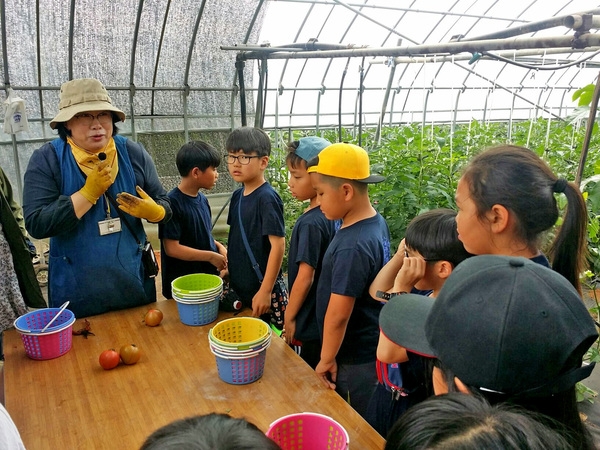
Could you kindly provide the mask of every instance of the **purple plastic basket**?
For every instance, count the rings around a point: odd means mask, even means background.
[[[219,377],[224,381],[230,384],[249,384],[261,378],[263,374],[264,370],[266,355],[266,348],[257,354],[248,358],[238,359],[227,359],[215,354]]]
[[[72,326],[75,321],[75,317],[72,311],[65,309],[45,332],[41,334],[41,329],[59,312],[60,308],[45,308],[30,312],[17,318],[14,323],[15,327],[20,334],[24,345],[27,356],[36,360],[46,360],[56,358],[65,354],[71,349],[72,343]]]

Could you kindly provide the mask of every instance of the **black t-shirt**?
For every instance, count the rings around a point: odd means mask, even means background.
[[[269,236],[285,237],[285,231],[282,200],[269,183],[265,183],[248,195],[242,197],[243,187],[235,191],[232,195],[227,222],[230,227],[228,242],[228,264],[231,288],[240,296],[245,306],[251,306],[252,299],[260,287],[260,282],[253,268],[242,238],[238,213],[238,207],[241,198],[241,215],[246,237],[252,252],[264,277],[267,263],[271,248]]]
[[[290,293],[298,274],[299,264],[303,262],[315,269],[313,283],[296,318],[296,331],[295,336],[299,341],[320,339],[316,316],[316,291],[322,268],[322,261],[326,250],[339,226],[339,221],[331,221],[326,218],[319,207],[315,207],[301,215],[297,220],[292,231],[288,255],[288,284]]]
[[[379,271],[390,258],[390,240],[388,227],[382,216],[378,213],[374,216],[337,231],[324,256],[322,270],[317,289],[317,303],[316,310],[319,329],[322,338],[324,321],[331,293],[355,298],[354,306],[347,327],[343,342],[336,357],[338,364],[361,364],[376,360],[376,351],[379,334],[378,318],[383,303],[373,300],[368,292],[369,287]]]
[[[183,193],[177,187],[167,193],[171,203],[173,215],[169,222],[159,225],[159,236],[161,240],[161,255],[162,289],[163,295],[167,298],[172,298],[171,283],[174,279],[184,275],[200,273],[218,274],[217,268],[207,261],[186,261],[168,256],[165,251],[162,239],[170,239],[178,241],[181,245],[197,249],[218,252],[211,231],[211,210],[206,196],[200,192],[195,198]]]

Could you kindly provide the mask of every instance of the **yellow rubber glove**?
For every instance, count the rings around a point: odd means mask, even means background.
[[[138,186],[136,186],[136,190],[141,198],[136,197],[126,192],[121,193],[117,195],[117,201],[121,210],[135,217],[145,219],[151,222],[158,222],[162,220],[166,213],[165,208],[159,205]]]
[[[105,163],[100,163],[95,169],[91,171],[87,177],[85,184],[79,191],[85,198],[93,204],[96,204],[97,200],[105,193],[112,183],[111,174],[111,168]]]

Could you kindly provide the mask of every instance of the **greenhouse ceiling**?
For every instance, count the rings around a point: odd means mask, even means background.
[[[0,0],[2,31],[0,73],[7,92],[25,101],[29,130],[12,134],[2,133],[0,140],[0,164],[17,179],[32,151],[45,141],[55,137],[48,124],[57,111],[59,87],[66,79],[96,77],[106,85],[114,103],[127,113],[127,121],[120,127],[123,134],[182,132],[187,138],[192,131],[228,130],[243,123],[273,129],[392,125],[411,122],[436,123],[513,120],[547,117],[563,119],[577,106],[571,99],[574,90],[597,81],[600,65],[600,4],[585,0],[434,0],[367,0],[350,2],[333,0],[93,0]]]

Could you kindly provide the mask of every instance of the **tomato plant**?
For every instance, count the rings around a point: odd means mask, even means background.
[[[141,352],[139,348],[134,344],[129,344],[121,347],[119,353],[120,357],[124,364],[129,365],[134,364],[138,362],[141,356]]]
[[[108,349],[101,353],[99,358],[99,362],[103,369],[108,370],[115,368],[119,364],[120,358],[119,353],[113,349]]]
[[[163,312],[158,309],[155,308],[148,310],[149,311],[145,314],[144,321],[146,325],[151,327],[158,326],[161,322],[163,318]]]

